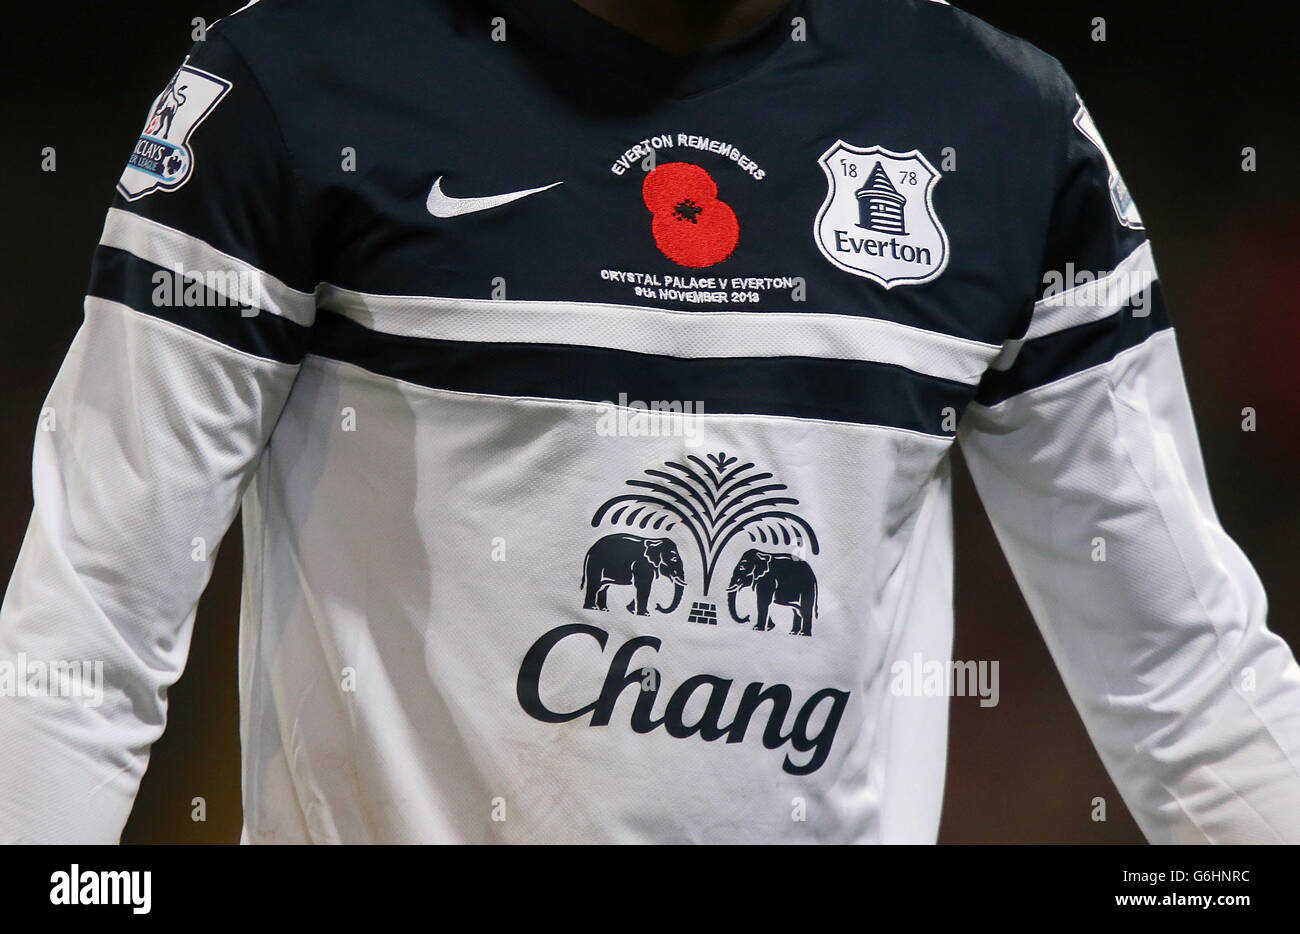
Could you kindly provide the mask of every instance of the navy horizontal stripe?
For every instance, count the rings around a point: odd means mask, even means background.
[[[1170,327],[1160,283],[1152,282],[1148,315],[1136,316],[1131,302],[1112,315],[1100,320],[1061,330],[1026,342],[1021,348],[1012,366],[1005,371],[989,370],[982,380],[975,395],[975,401],[987,406],[996,404],[1021,393],[1039,387],[1113,359],[1122,351],[1140,344],[1153,334]]]
[[[171,322],[245,352],[264,358],[287,363],[299,363],[305,354],[310,339],[310,329],[278,315],[260,310],[254,315],[246,315],[222,295],[203,286],[194,297],[199,303],[184,305],[187,280],[177,296],[175,273],[124,250],[102,245],[95,250],[88,295],[118,302],[142,313]],[[159,272],[170,280],[171,290],[159,292]],[[171,304],[155,301],[160,294]]]
[[[703,414],[759,414],[896,427],[946,437],[944,409],[950,406],[959,416],[976,387],[913,372],[893,364],[799,357],[683,358],[568,344],[467,342],[394,335],[370,330],[338,314],[322,310],[316,319],[310,353],[359,366],[373,373],[436,389],[507,396],[613,402],[624,392],[630,400],[702,403]]]

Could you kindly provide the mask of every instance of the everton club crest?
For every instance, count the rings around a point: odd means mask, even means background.
[[[888,289],[895,286],[921,284],[937,278],[948,264],[949,240],[932,204],[932,191],[942,176],[917,149],[901,154],[877,146],[860,148],[839,140],[819,158],[830,188],[814,222],[814,238],[825,259],[847,272],[873,280]]]
[[[232,87],[229,81],[185,63],[177,72],[153,104],[149,117],[117,186],[118,191],[128,200],[136,200],[156,190],[175,190],[187,181],[193,169],[194,155],[188,144],[189,137]]]

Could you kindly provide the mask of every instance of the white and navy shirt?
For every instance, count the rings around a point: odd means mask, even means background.
[[[1300,669],[1267,625],[1261,583],[1214,515],[1172,331],[1140,215],[1072,83],[1054,59],[944,4],[920,0],[792,0],[765,27],[700,54],[675,60],[564,0],[263,0],[216,24],[152,104],[105,221],[79,331],[45,405],[58,427],[36,433],[34,513],[0,617],[0,661],[102,661],[99,703],[52,690],[0,698],[0,840],[116,841],[165,718],[167,687],[180,676],[214,548],[242,505],[245,554],[239,678],[246,842],[932,841],[937,835],[945,764],[947,697],[893,690],[898,662],[950,660],[952,630],[951,450],[960,443],[998,536],[1092,738],[1143,830],[1152,841],[1300,841]]]

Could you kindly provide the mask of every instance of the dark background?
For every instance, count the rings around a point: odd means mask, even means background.
[[[1297,127],[1297,22],[1289,4],[1271,11],[1241,3],[975,0],[958,5],[1058,56],[1071,72],[1138,202],[1153,242],[1180,343],[1219,518],[1254,562],[1269,594],[1271,627],[1300,647],[1300,498],[1296,494],[1300,381],[1296,377],[1300,322],[1293,284],[1300,254],[1300,131]],[[230,0],[176,5],[130,1],[27,6],[26,21],[8,20],[0,45],[3,73],[0,145],[0,515],[0,579],[8,579],[30,513],[30,450],[37,412],[77,326],[91,258],[118,175],[151,102],[190,47],[193,16],[211,22],[240,4]],[[1000,661],[1002,703],[986,710],[973,698],[954,699],[942,842],[1134,843],[1143,841],[1093,750],[1012,579],[958,456],[957,483],[957,658]],[[210,587],[200,606],[189,668],[171,693],[169,730],[157,743],[124,842],[236,842],[240,826],[236,670],[240,546],[237,526],[223,546]],[[190,821],[190,800],[199,795],[207,800],[207,823]],[[1259,413],[1256,433],[1241,431],[1241,410],[1250,405]],[[41,149],[57,149],[57,172],[41,172]],[[1108,821],[1091,821],[1092,798],[1107,799]],[[1242,148],[1258,152],[1258,172],[1242,172]],[[1093,17],[1106,18],[1107,42],[1092,42]]]

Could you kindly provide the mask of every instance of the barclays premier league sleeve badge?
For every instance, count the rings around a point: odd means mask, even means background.
[[[1144,225],[1136,205],[1121,175],[1118,167],[1081,98],[1077,95],[1078,110],[1073,121],[1075,126],[1095,147],[1101,154],[1106,163],[1108,175],[1108,184],[1113,208],[1120,223],[1131,229],[1138,230],[1144,229]]]
[[[145,126],[117,186],[118,191],[128,200],[135,200],[158,190],[174,190],[185,183],[193,169],[194,155],[187,142],[193,132],[232,87],[229,81],[185,64],[176,73],[167,86],[154,102]]]
[[[863,149],[838,140],[818,160],[828,180],[828,193],[814,223],[814,239],[826,260],[849,273],[873,280],[889,290],[895,286],[926,283],[938,277],[948,265],[949,239],[933,207],[932,192],[941,175],[918,150],[898,154],[878,146]]]

